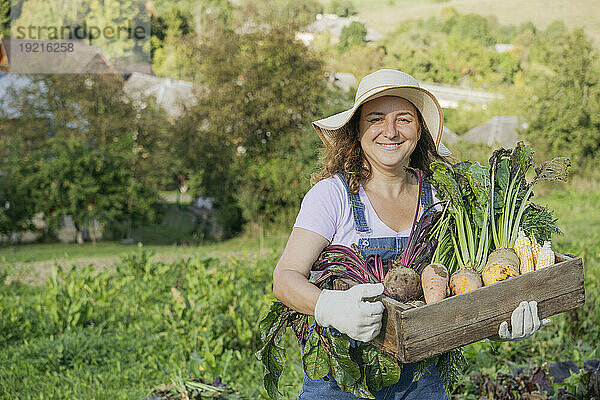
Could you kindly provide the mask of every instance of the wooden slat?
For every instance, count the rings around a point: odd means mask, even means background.
[[[370,342],[385,352],[396,357],[398,356],[398,349],[401,347],[396,334],[386,334],[386,332],[395,332],[396,331],[395,327],[397,322],[395,318],[397,306],[388,300],[395,301],[392,299],[386,298],[381,300],[385,308],[382,320],[382,327],[379,335]]]
[[[386,353],[398,358],[399,354],[398,352],[401,347],[396,332],[396,327],[397,323],[396,318],[396,310],[406,310],[411,309],[411,307],[386,296],[381,296],[381,300],[385,308],[382,320],[382,327],[379,335],[370,342]],[[334,289],[339,290],[345,290],[357,284],[356,282],[346,279],[338,279],[334,281]]]

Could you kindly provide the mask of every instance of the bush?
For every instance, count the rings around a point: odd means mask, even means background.
[[[339,52],[343,53],[353,46],[365,45],[365,39],[367,34],[367,30],[365,26],[361,23],[357,21],[353,21],[347,26],[342,29],[337,47]]]

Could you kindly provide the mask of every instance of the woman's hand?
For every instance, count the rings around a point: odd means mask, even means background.
[[[508,328],[508,322],[505,321],[500,324],[498,334],[491,337],[488,339],[495,341],[516,341],[525,339],[530,337],[538,330],[550,323],[550,319],[543,319],[541,322],[538,315],[537,302],[535,301],[523,301],[515,309],[511,316],[511,321],[512,333]]]
[[[314,312],[316,322],[322,327],[332,327],[354,339],[363,342],[371,341],[379,334],[384,307],[381,301],[372,302],[364,301],[365,298],[374,297],[383,293],[384,287],[382,283],[375,284],[358,284],[347,290],[322,290],[317,301]]]

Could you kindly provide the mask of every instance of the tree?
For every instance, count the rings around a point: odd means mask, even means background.
[[[0,168],[0,233],[7,234],[32,228],[31,220],[37,211],[35,197],[35,188],[32,184],[32,175],[34,170],[36,161],[28,156],[24,151],[24,146],[22,141],[17,138],[5,144],[2,149]]]
[[[346,17],[357,14],[357,10],[351,0],[332,0],[329,5],[328,10],[329,13],[335,14],[342,17]]]
[[[488,18],[477,14],[469,13],[471,14],[455,14],[445,20],[441,30],[451,35],[455,35],[463,38],[475,40],[486,46],[493,45],[496,41],[491,32],[490,22]]]
[[[94,220],[109,223],[130,218],[137,218],[143,221],[153,221],[154,213],[151,206],[159,198],[156,194],[135,180],[127,166],[128,160],[116,151],[104,152],[76,139],[54,138],[49,140],[47,147],[36,154],[36,169],[32,176],[32,184],[35,189],[39,209],[50,217],[50,225],[60,226],[60,216],[71,215],[78,233],[78,241],[82,241],[80,232]],[[130,149],[130,144],[123,146],[126,151]],[[95,236],[92,229],[92,238],[95,242]]]
[[[419,80],[430,81],[448,84],[470,84],[474,86],[510,84],[514,82],[514,76],[519,69],[519,57],[511,52],[499,54],[483,45],[480,41],[455,35],[451,35],[435,31],[429,31],[426,25],[421,21],[408,23],[396,34],[390,35],[385,43],[387,54],[384,60],[384,64],[398,68],[409,73]]]
[[[120,58],[129,60],[133,62],[149,62],[150,46],[148,31],[145,36],[138,38],[140,32],[135,32],[136,27],[150,28],[148,13],[143,2],[132,0],[80,0],[65,6],[64,2],[59,0],[28,0],[21,3],[21,11],[13,26],[13,32],[19,27],[26,28],[20,32],[26,36],[21,39],[39,39],[43,40],[68,39],[85,39],[89,44],[100,47],[104,55],[112,59]],[[30,26],[36,28],[42,28],[29,30]],[[134,32],[128,30],[130,26]],[[64,31],[63,27],[70,27]]]
[[[0,0],[0,39],[5,36],[9,36],[10,25],[11,15],[10,17],[11,0]]]
[[[181,57],[181,53],[185,51],[186,42],[181,39],[190,36],[195,36],[192,20],[192,15],[181,10],[177,5],[173,5],[165,15],[152,18],[152,61],[153,69],[158,76],[167,76],[173,78],[183,79],[188,77],[184,76],[182,63],[185,58]]]
[[[167,157],[171,132],[169,121],[164,111],[157,106],[155,98],[133,98],[125,95],[122,88],[123,82],[119,76],[107,74],[95,75],[56,75],[44,77],[46,90],[43,95],[38,93],[37,101],[44,101],[46,110],[51,117],[48,122],[49,130],[49,137],[60,137],[77,139],[103,152],[123,151],[122,146],[131,145],[126,151],[127,156],[127,166],[136,180],[155,191],[164,185],[171,178],[170,163]]]
[[[248,13],[243,20],[236,21],[236,27],[214,22],[211,32],[206,32],[200,37],[192,58],[185,64],[195,68],[194,75],[200,77],[198,103],[187,117],[178,124],[177,151],[187,168],[202,170],[203,194],[214,197],[220,220],[230,234],[240,228],[244,217],[248,220],[261,218],[265,221],[272,220],[286,207],[299,205],[299,199],[295,197],[292,204],[281,191],[290,183],[285,179],[280,179],[281,186],[271,190],[280,193],[279,201],[273,201],[270,193],[260,193],[249,187],[261,185],[261,174],[288,166],[300,142],[307,122],[317,115],[325,94],[325,81],[321,62],[316,55],[295,39],[293,30],[264,15]],[[274,159],[283,160],[288,162],[270,161]]]
[[[538,75],[530,76],[530,83],[533,87],[533,96],[524,104],[527,110],[529,127],[524,134],[550,155],[559,155],[571,157],[575,168],[591,162],[598,162],[600,155],[600,74],[598,59],[591,42],[581,29],[559,35],[553,33],[553,45],[548,49],[549,69]]]
[[[15,96],[19,101],[13,105],[20,111],[20,118],[8,121],[0,129],[0,143],[7,143],[19,139],[22,143],[22,150],[16,154],[40,162],[36,184],[32,183],[34,192],[39,192],[39,186],[49,191],[58,189],[52,187],[52,182],[58,185],[57,177],[71,181],[72,187],[59,189],[74,195],[77,200],[69,199],[69,204],[62,201],[51,206],[44,197],[36,203],[36,211],[44,211],[46,215],[54,214],[51,223],[60,224],[60,213],[72,213],[78,226],[85,226],[88,220],[106,218],[105,223],[111,221],[127,221],[131,227],[148,220],[147,215],[152,213],[151,204],[157,197],[156,193],[170,181],[173,170],[168,154],[170,143],[170,125],[164,113],[155,103],[154,99],[127,97],[122,91],[122,82],[119,76],[106,74],[93,75],[63,75],[41,76],[33,83],[26,85]],[[95,196],[103,193],[115,186],[121,185],[122,194],[127,200],[117,201],[109,195],[115,210],[102,209],[101,215],[93,215],[99,208],[93,205],[91,210],[80,199],[94,197],[93,201],[102,204]],[[100,176],[88,176],[93,168],[101,168],[98,172],[104,178],[99,180]],[[123,177],[113,176],[103,169],[109,166]],[[52,144],[54,152],[62,156],[54,161],[55,153],[49,152]],[[80,166],[70,164],[78,155]],[[76,154],[70,157],[67,151],[72,148]],[[55,169],[50,172],[46,167]],[[64,165],[58,165],[59,159]],[[6,169],[0,164],[0,170]]]
[[[324,7],[316,0],[304,0],[300,1],[294,0],[275,0],[267,2],[258,2],[254,0],[242,0],[235,13],[237,19],[241,20],[250,13],[255,15],[259,14],[264,16],[268,14],[268,19],[275,20],[282,25],[286,24],[290,25],[290,29],[298,29],[298,27],[303,27],[310,24],[315,21],[315,18],[318,13],[322,13]]]

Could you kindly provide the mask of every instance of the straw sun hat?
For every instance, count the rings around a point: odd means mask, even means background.
[[[452,154],[441,142],[443,127],[443,117],[441,107],[433,94],[420,86],[417,80],[409,74],[393,69],[380,69],[364,77],[359,83],[352,108],[329,117],[312,122],[313,126],[326,146],[330,146],[331,139],[337,130],[343,130],[359,106],[370,100],[387,95],[402,97],[411,102],[420,112],[437,148],[440,155],[445,156]]]

